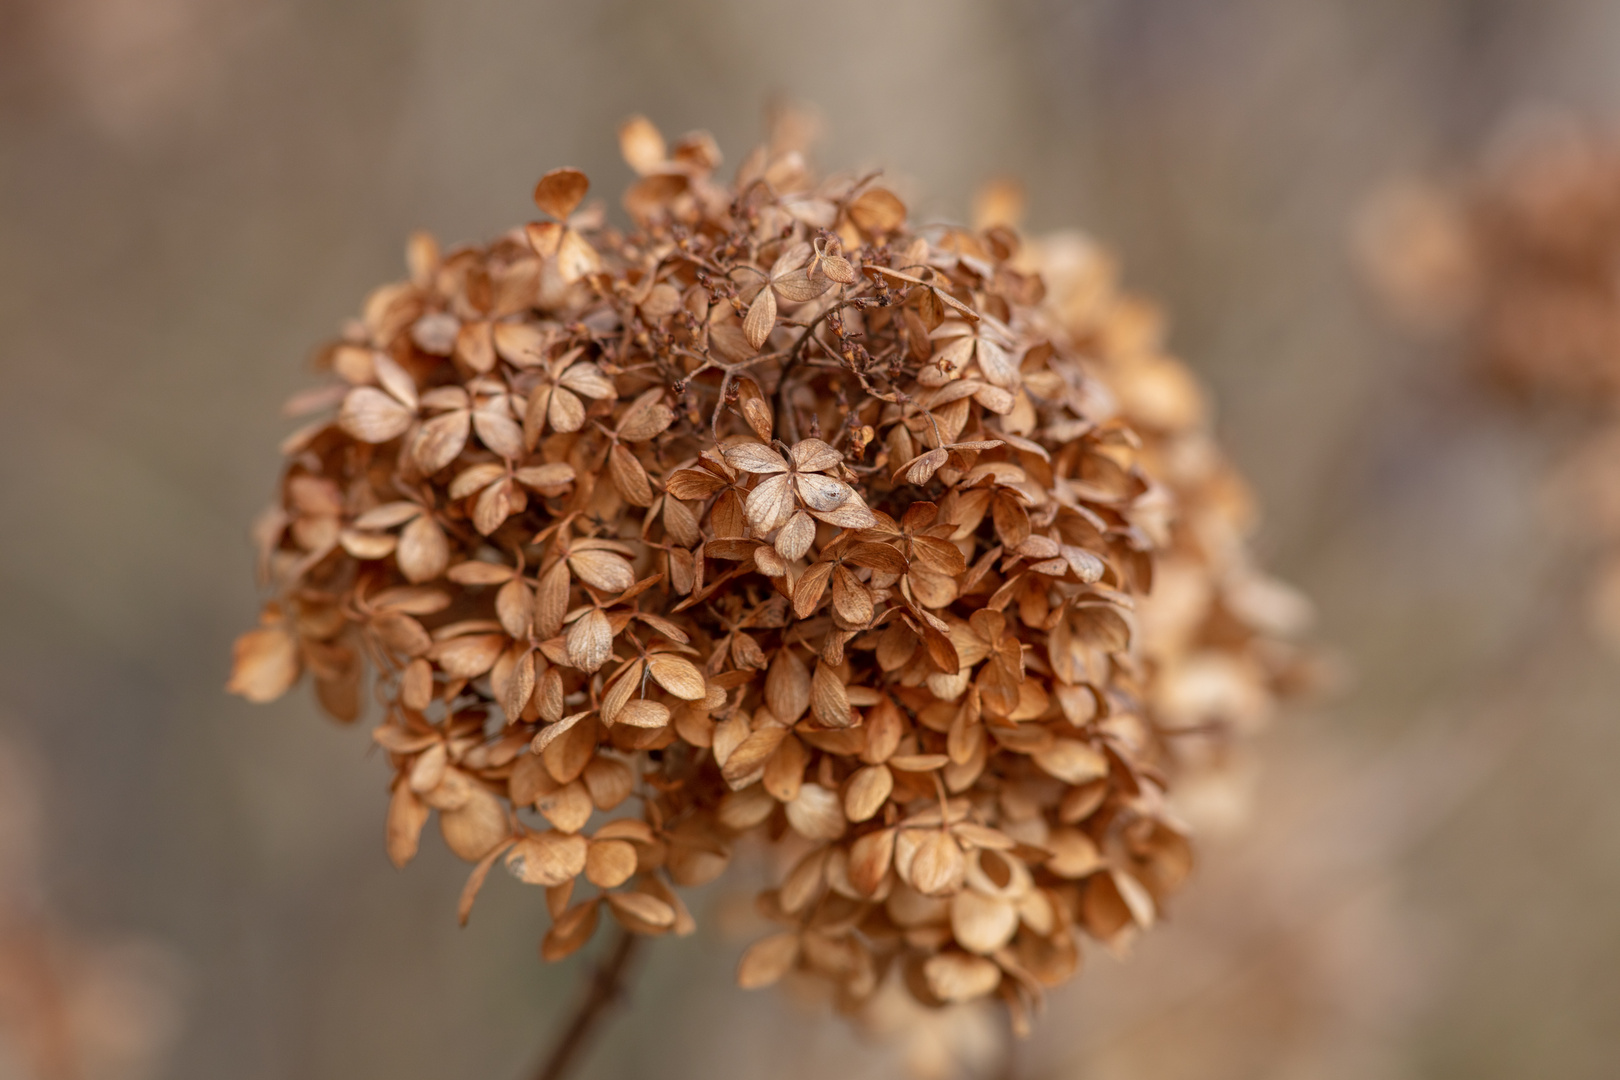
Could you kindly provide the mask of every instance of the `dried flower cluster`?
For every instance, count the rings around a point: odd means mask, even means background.
[[[1275,640],[1299,603],[1248,567],[1244,492],[1208,438],[1197,386],[1160,348],[1150,311],[1115,292],[1104,260],[1060,242],[1032,248],[1004,223],[980,229],[911,225],[905,204],[872,176],[815,180],[791,143],[758,148],[723,185],[712,139],[692,134],[671,147],[645,119],[621,128],[623,155],[640,176],[623,200],[634,227],[621,232],[583,204],[587,178],[571,168],[547,173],[534,192],[544,219],[486,245],[442,252],[421,236],[409,246],[410,281],[381,288],[320,362],[335,378],[296,406],[319,416],[288,440],[278,503],[262,525],[263,571],[276,591],[258,628],[238,640],[231,689],[255,701],[275,699],[308,671],[328,712],[351,721],[373,691],[385,713],[374,735],[393,763],[387,850],[404,865],[434,810],[447,846],[473,864],[461,917],[495,862],[544,891],[553,920],[541,953],[555,960],[587,942],[603,912],[638,934],[687,933],[694,923],[676,890],[720,876],[745,834],[764,838],[791,868],[759,905],[782,928],[744,953],[738,981],[760,987],[795,971],[826,979],[853,1010],[891,976],[927,1005],[1000,996],[1019,1022],[1080,964],[1082,934],[1116,946],[1153,923],[1192,865],[1190,838],[1166,799],[1173,779],[1232,731],[1261,719],[1292,660]]]
[[[1458,337],[1482,373],[1526,400],[1548,400],[1591,413],[1590,435],[1554,479],[1554,498],[1584,540],[1607,547],[1607,564],[1590,596],[1593,623],[1603,636],[1620,648],[1620,430],[1612,422],[1620,397],[1620,141],[1601,136],[1568,116],[1536,113],[1519,116],[1502,129],[1483,166],[1465,181],[1448,187],[1410,183],[1388,189],[1372,202],[1362,224],[1360,248],[1372,282],[1405,323]]]

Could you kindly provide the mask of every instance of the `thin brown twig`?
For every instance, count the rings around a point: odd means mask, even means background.
[[[628,970],[641,938],[626,930],[620,929],[611,953],[594,968],[589,984],[572,1017],[535,1074],[535,1080],[562,1080],[579,1058],[594,1032],[608,1013],[625,995]]]

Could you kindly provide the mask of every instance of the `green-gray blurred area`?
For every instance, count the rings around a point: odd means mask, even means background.
[[[1576,610],[1581,576],[1543,520],[1538,486],[1568,434],[1556,413],[1526,420],[1465,383],[1458,357],[1404,341],[1358,285],[1345,238],[1358,207],[1382,181],[1466,163],[1510,109],[1545,100],[1607,122],[1620,104],[1620,6],[1599,0],[1120,0],[1097,2],[606,0],[597,4],[488,0],[10,0],[0,12],[0,730],[44,763],[47,902],[61,922],[162,941],[185,971],[183,1032],[151,1074],[186,1078],[523,1077],[563,1013],[583,966],[539,964],[540,895],[497,874],[464,931],[453,916],[466,869],[433,838],[408,871],[392,870],[382,850],[386,773],[364,733],[319,718],[306,690],[262,708],[223,695],[231,639],[257,615],[248,524],[273,489],[283,400],[309,381],[308,355],[377,284],[401,274],[404,236],[424,226],[447,242],[484,237],[531,216],[530,186],[549,167],[578,165],[613,204],[629,177],[613,133],[621,118],[643,111],[669,134],[707,127],[734,164],[759,136],[770,100],[810,103],[826,121],[818,159],[829,167],[885,165],[921,214],[964,217],[981,182],[1012,173],[1027,185],[1031,230],[1080,225],[1120,253],[1128,281],[1172,312],[1174,348],[1212,385],[1224,439],[1267,507],[1260,545],[1275,568],[1319,601],[1319,633],[1354,675],[1339,696],[1286,722],[1262,743],[1257,828],[1293,830],[1269,848],[1217,843],[1174,925],[1147,938],[1127,966],[1093,950],[1079,989],[1056,994],[1040,1034],[1017,1054],[1019,1076],[1141,1079],[1389,1076],[1594,1079],[1620,1075],[1620,662],[1588,641]],[[590,1059],[587,1076],[889,1076],[895,1064],[816,1012],[729,985],[741,941],[722,932],[728,897],[712,889],[694,901],[705,932],[654,945],[630,1007]],[[1254,893],[1309,941],[1321,919],[1349,918],[1343,963],[1287,963],[1294,938],[1218,940]]]

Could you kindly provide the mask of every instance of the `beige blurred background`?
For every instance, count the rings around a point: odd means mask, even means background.
[[[404,235],[425,226],[447,241],[481,237],[530,216],[529,187],[544,169],[577,164],[614,203],[630,172],[617,158],[614,125],[641,110],[671,134],[706,126],[734,164],[759,134],[772,96],[813,103],[825,118],[824,165],[887,165],[926,213],[965,217],[978,184],[1003,173],[1024,178],[1033,230],[1080,224],[1122,254],[1129,283],[1168,304],[1176,348],[1214,388],[1223,436],[1268,510],[1260,544],[1275,567],[1319,601],[1319,631],[1354,675],[1340,695],[1288,719],[1261,741],[1249,826],[1213,847],[1175,918],[1122,965],[1097,950],[1006,1076],[1117,1080],[1620,1077],[1620,660],[1590,643],[1573,609],[1582,575],[1540,510],[1540,478],[1572,434],[1554,411],[1525,418],[1464,383],[1458,358],[1402,340],[1358,286],[1345,241],[1356,208],[1385,179],[1469,161],[1502,115],[1525,101],[1554,101],[1609,121],[1620,111],[1620,7],[1603,0],[865,0],[606,0],[597,4],[497,0],[4,0],[0,24],[0,735],[39,787],[35,913],[103,945],[130,938],[147,951],[147,973],[125,988],[160,1029],[98,1076],[520,1078],[556,1023],[581,968],[540,966],[541,903],[513,882],[495,881],[466,931],[453,918],[465,868],[436,842],[402,874],[382,854],[385,777],[364,733],[327,724],[302,692],[265,709],[223,695],[231,639],[256,616],[247,525],[272,489],[282,400],[309,380],[307,357],[376,284],[400,273]],[[589,1062],[589,1077],[892,1076],[894,1052],[859,1054],[846,1028],[729,982],[740,944],[716,930],[654,947],[631,1006]],[[0,1050],[0,1078],[31,1075]]]

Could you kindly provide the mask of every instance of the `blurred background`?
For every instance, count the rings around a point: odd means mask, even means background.
[[[224,695],[231,639],[257,615],[248,527],[275,481],[282,400],[309,382],[308,356],[378,283],[401,275],[404,236],[424,226],[447,242],[484,237],[531,216],[530,185],[549,167],[581,166],[612,205],[629,179],[613,131],[627,113],[645,112],[669,134],[707,127],[734,165],[760,135],[773,97],[812,104],[824,117],[823,166],[885,165],[919,213],[964,218],[981,183],[1007,173],[1024,180],[1031,231],[1079,225],[1120,254],[1128,284],[1167,305],[1175,348],[1213,388],[1222,436],[1267,509],[1260,546],[1275,569],[1318,601],[1320,634],[1350,674],[1338,694],[1278,722],[1253,750],[1254,789],[1173,914],[1123,965],[1097,948],[1006,1074],[1084,1080],[1620,1076],[1620,660],[1592,642],[1576,612],[1585,575],[1541,512],[1543,476],[1570,441],[1568,417],[1516,411],[1466,381],[1462,359],[1393,331],[1358,281],[1347,242],[1358,209],[1385,180],[1467,164],[1508,111],[1552,101],[1606,123],[1620,111],[1620,6],[1600,0],[941,0],[525,2],[514,0],[7,0],[0,5],[0,825],[0,957],[49,952],[67,1028],[51,1035],[25,1011],[16,974],[0,978],[0,1078],[33,1078],[28,1040],[77,1046],[86,1077],[523,1077],[584,972],[535,957],[545,922],[536,893],[495,881],[465,931],[453,916],[466,869],[434,837],[406,873],[392,870],[381,845],[386,777],[364,733],[319,719],[306,690],[263,708]],[[735,991],[725,894],[696,901],[703,933],[653,947],[632,1003],[588,1062],[588,1077],[881,1076],[911,1064],[990,1061],[996,1025],[910,1023],[882,1049],[782,995]]]

